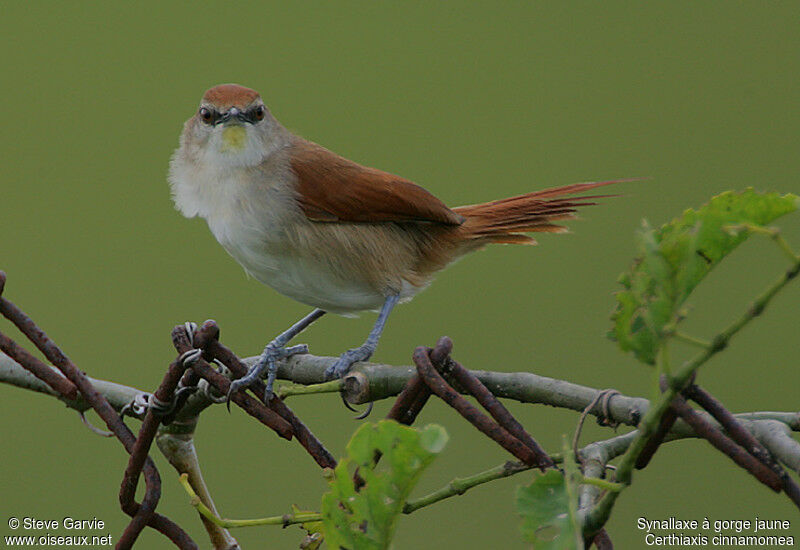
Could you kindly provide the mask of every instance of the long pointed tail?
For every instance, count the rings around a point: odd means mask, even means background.
[[[520,244],[536,244],[535,238],[523,233],[534,232],[546,232],[553,233],[566,232],[567,228],[553,222],[574,219],[577,208],[598,204],[594,200],[615,195],[595,195],[575,197],[569,196],[602,186],[633,180],[614,180],[601,182],[580,183],[533,192],[522,195],[480,204],[457,207],[452,209],[467,219],[461,227],[462,235],[465,239],[486,242]]]

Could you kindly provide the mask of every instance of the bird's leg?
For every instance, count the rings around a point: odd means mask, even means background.
[[[342,377],[349,369],[351,365],[359,361],[364,361],[370,358],[377,347],[380,338],[388,318],[392,310],[399,300],[399,295],[391,295],[386,298],[377,319],[366,341],[359,347],[351,349],[342,354],[335,364],[326,369],[325,374],[326,378]]]
[[[268,372],[265,395],[265,401],[271,399],[273,392],[273,386],[277,371],[277,360],[297,354],[308,353],[308,346],[304,344],[297,345],[289,347],[285,347],[289,341],[326,313],[323,309],[315,309],[310,313],[274,339],[267,345],[256,363],[252,366],[244,377],[232,381],[228,394],[228,400],[237,391],[247,386],[259,378],[260,374],[267,368]]]

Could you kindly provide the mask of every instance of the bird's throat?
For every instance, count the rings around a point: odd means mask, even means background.
[[[222,136],[222,151],[229,152],[241,151],[245,147],[246,135],[246,131],[244,127],[240,125],[236,125],[232,126],[228,126],[223,129]]]

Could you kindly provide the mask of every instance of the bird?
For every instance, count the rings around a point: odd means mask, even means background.
[[[344,376],[353,364],[372,357],[390,314],[398,303],[407,302],[431,283],[435,274],[462,256],[491,244],[537,244],[529,233],[561,233],[568,230],[557,222],[574,218],[576,210],[608,195],[574,195],[624,180],[579,183],[551,188],[484,203],[450,208],[430,192],[405,178],[354,162],[290,132],[273,116],[257,91],[237,84],[221,84],[206,90],[195,113],[185,122],[178,146],[170,160],[168,179],[174,204],[183,216],[204,218],[217,242],[254,278],[293,299],[314,308],[310,313],[269,342],[246,375],[233,381],[228,396],[250,385],[267,371],[266,399],[272,399],[278,360],[309,351],[307,345],[288,345],[295,336],[328,312],[350,317],[363,311],[378,311],[376,322],[363,344],[346,351],[324,372],[327,379]]]

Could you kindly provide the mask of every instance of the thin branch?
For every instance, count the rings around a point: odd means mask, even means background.
[[[497,373],[485,371],[470,371],[478,374],[482,381],[489,379],[498,384],[504,378],[518,378],[532,384],[523,389],[496,393],[500,397],[509,397],[503,394],[525,391],[537,395],[537,403],[573,410],[581,411],[604,391],[563,381],[537,376],[530,373]],[[7,356],[0,352],[0,382],[58,398],[55,392]],[[649,401],[644,398],[615,394],[612,399],[609,408],[609,419],[629,425],[631,417],[643,417],[649,408]],[[106,398],[115,410],[120,411],[138,395],[144,394],[144,390],[109,381],[87,377],[93,386]],[[759,411],[735,414],[737,418],[750,421],[773,420],[783,423],[793,431],[800,432],[800,412]],[[204,392],[194,392],[178,415],[177,420],[192,418],[213,403]],[[301,378],[308,378],[309,370],[318,371],[321,378],[326,364],[335,362],[336,357],[321,357],[304,354],[297,364],[304,374]],[[371,373],[376,375],[369,385],[380,386],[388,382],[383,373],[390,370],[404,371],[405,367],[374,364],[367,364]],[[67,406],[77,411],[85,411],[91,408],[80,395],[76,401],[64,401]],[[672,430],[686,437],[692,430],[679,421]],[[598,405],[590,413],[603,418],[602,407]],[[544,385],[536,387],[537,382]],[[584,404],[577,408],[576,404]]]
[[[778,421],[770,420],[759,420],[761,421],[751,422],[746,426],[764,446],[768,449],[770,453],[780,461],[796,472],[800,473],[800,443],[791,437],[791,431],[789,426]]]
[[[9,384],[13,386],[58,398],[62,397],[41,380],[37,378],[5,354],[0,351],[0,382]],[[125,385],[94,378],[87,377],[98,392],[102,394],[113,408],[118,412],[126,405],[132,402],[134,398],[144,391]],[[92,406],[79,394],[76,400],[62,400],[69,407],[80,412],[89,410]],[[56,370],[53,366],[49,368]]]
[[[158,436],[156,440],[158,447],[178,473],[187,477],[187,482],[198,492],[193,494],[193,498],[197,498],[204,508],[217,517],[217,511],[203,477],[193,440],[192,433],[171,433],[165,429]],[[198,508],[198,512],[215,550],[239,550],[239,545],[235,538],[221,525],[205,516]]]
[[[593,401],[602,390],[534,374],[530,372],[518,372],[514,373],[470,370],[496,397],[510,399],[525,403],[545,404],[581,412]],[[350,403],[359,404],[380,400],[398,395],[416,372],[415,367],[370,363],[357,363],[345,378],[345,396]],[[336,362],[337,357],[325,357],[307,354],[296,355],[278,364],[278,378],[302,384],[317,384],[325,381],[324,371]],[[609,407],[610,420],[629,425],[635,426],[646,411],[648,403],[647,399],[616,395],[610,400]],[[603,408],[599,403],[589,413],[595,416],[603,416]],[[253,357],[243,360],[247,365],[255,362],[259,357]]]
[[[638,431],[634,431],[603,441],[592,443],[583,448],[579,453],[581,460],[584,478],[604,479],[609,461],[625,453],[632,442],[637,436]],[[584,518],[602,495],[601,489],[595,485],[585,484],[579,488],[579,514]]]
[[[520,462],[510,461],[474,475],[462,478],[454,478],[445,486],[425,496],[406,502],[402,510],[404,514],[411,514],[419,509],[456,495],[462,495],[467,491],[472,488],[485,483],[517,474],[531,469],[532,467]]]
[[[198,511],[202,515],[212,522],[222,527],[229,528],[246,527],[266,525],[279,525],[284,527],[294,524],[321,521],[323,516],[319,513],[311,512],[301,512],[263,518],[239,520],[221,518],[213,511],[206,506],[197,495],[189,482],[187,473],[180,476],[180,482],[191,498],[190,502]]]

